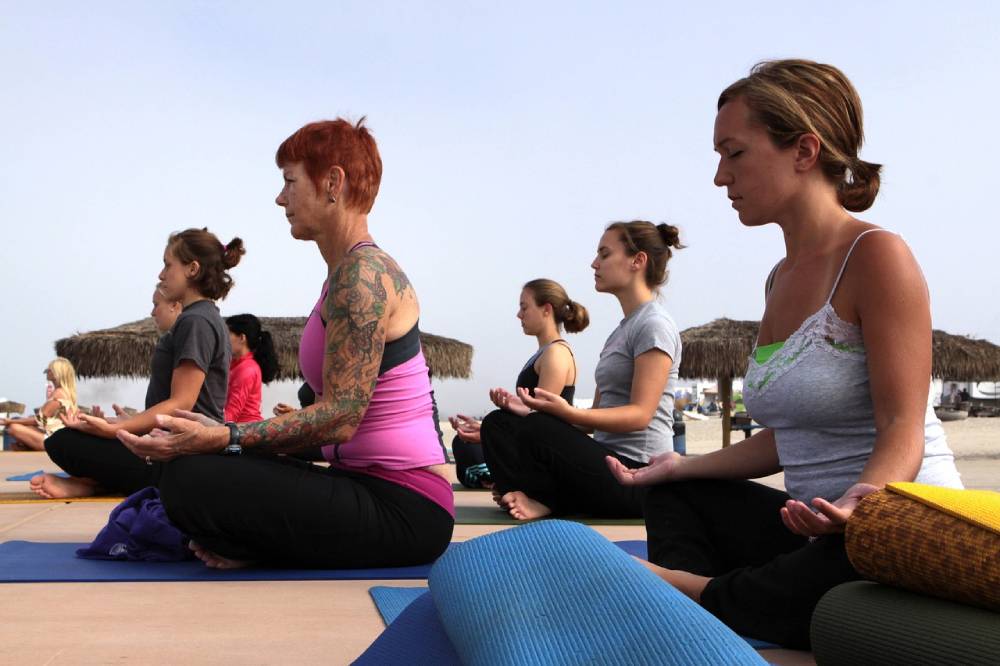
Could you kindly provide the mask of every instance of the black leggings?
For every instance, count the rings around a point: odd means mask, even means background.
[[[621,486],[614,478],[607,466],[605,456],[612,455],[631,468],[643,467],[643,463],[636,462],[610,451],[573,426],[544,413],[534,413],[522,418],[500,409],[488,414],[482,423],[481,434],[486,461],[494,480],[496,490],[502,493],[519,490],[550,508],[554,515],[581,514],[597,517],[641,517],[646,488]]]
[[[456,475],[462,485],[469,488],[476,489],[483,488],[483,482],[492,483],[492,478],[485,462],[483,447],[480,443],[467,442],[457,435],[452,439],[452,452],[456,467]]]
[[[146,486],[157,485],[170,520],[199,544],[224,557],[288,566],[335,568],[405,566],[431,562],[444,552],[451,538],[454,520],[446,510],[422,495],[394,483],[363,474],[342,471],[286,457],[249,455],[228,457],[216,455],[185,456],[166,463],[147,465],[116,440],[104,440],[74,431],[56,440],[62,429],[46,441],[51,459],[72,475],[93,478],[104,488],[129,494]]]
[[[667,483],[651,488],[646,499],[645,514],[650,561],[663,567],[682,570],[712,578],[701,595],[701,605],[738,633],[793,648],[809,650],[809,627],[813,611],[820,598],[834,586],[861,578],[847,560],[843,535],[825,536],[811,541],[786,529],[778,512],[789,498],[788,494],[751,481],[698,480]]]
[[[64,426],[45,440],[45,449],[52,461],[71,475],[96,480],[103,491],[114,492],[129,495],[143,488],[158,485],[163,467],[161,463],[147,464],[116,439],[106,439],[87,434]]]

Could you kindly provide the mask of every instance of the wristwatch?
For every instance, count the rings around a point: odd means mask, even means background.
[[[240,444],[240,433],[237,424],[232,422],[226,422],[224,425],[229,428],[230,438],[228,443],[221,453],[228,456],[242,454],[242,447]]]

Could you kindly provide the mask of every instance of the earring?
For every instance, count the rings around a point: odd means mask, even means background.
[[[329,195],[328,199],[331,204],[335,204],[336,202],[336,197],[332,196],[334,195]]]

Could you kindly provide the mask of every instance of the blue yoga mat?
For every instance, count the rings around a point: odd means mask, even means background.
[[[35,476],[40,475],[45,473],[45,471],[40,469],[36,471],[6,477],[6,481],[30,481]],[[52,473],[56,476],[67,478],[70,476],[66,473],[61,471]]]
[[[357,666],[383,666],[387,664],[412,664],[442,666],[460,666],[462,662],[442,624],[432,597],[426,589],[418,588],[421,593],[401,610],[400,614],[353,664]]]
[[[407,567],[354,569],[292,569],[252,568],[232,570],[218,570],[209,568],[197,561],[168,563],[104,561],[76,558],[75,551],[89,544],[73,543],[48,543],[21,541],[0,542],[0,583],[25,582],[199,581],[204,580],[250,581],[263,580],[393,580],[427,579],[431,564]],[[624,541],[619,543],[625,551],[645,558],[646,541]]]
[[[405,656],[408,663],[472,663],[478,664],[589,663],[652,663],[668,665],[757,664],[765,663],[749,644],[694,602],[661,580],[587,526],[552,520],[507,530],[457,544],[436,562],[429,577],[430,592],[413,600],[413,590],[404,593],[412,602],[359,659],[360,664],[389,663]]]
[[[75,543],[45,543],[21,541],[0,542],[0,583],[59,582],[100,582],[201,581],[317,580],[426,579],[432,565],[390,568],[350,569],[294,569],[252,568],[229,570],[212,569],[197,561],[161,563],[77,559],[75,551],[89,544]]]

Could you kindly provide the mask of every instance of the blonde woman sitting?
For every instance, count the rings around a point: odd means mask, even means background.
[[[34,416],[12,419],[0,419],[0,424],[6,426],[8,434],[14,441],[13,450],[44,450],[44,439],[64,426],[63,417],[68,414],[74,414],[78,411],[75,370],[69,360],[58,356],[46,368],[45,375],[55,388],[47,395],[47,399]]]

